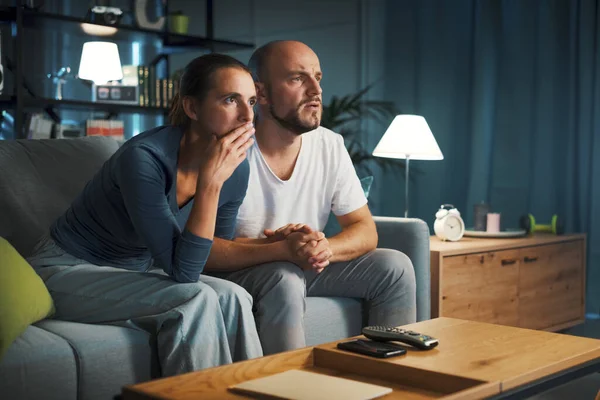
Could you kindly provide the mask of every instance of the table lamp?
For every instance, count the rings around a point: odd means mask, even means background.
[[[119,80],[123,78],[122,70],[117,45],[110,42],[93,41],[84,43],[82,51],[78,75],[79,78],[93,81],[97,85],[104,84],[112,80]]]
[[[400,159],[406,159],[405,180],[405,217],[408,217],[409,201],[409,166],[410,160],[443,160],[443,155],[424,117],[416,115],[397,115],[392,122],[377,145],[373,152],[373,156]]]

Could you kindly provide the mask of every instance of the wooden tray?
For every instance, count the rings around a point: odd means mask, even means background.
[[[307,348],[210,369],[125,387],[123,393],[123,400],[146,400],[159,398],[165,400],[191,400],[200,398],[204,400],[245,399],[250,397],[233,392],[227,388],[239,383],[293,369],[308,371],[392,388],[393,392],[380,399],[425,400],[435,399],[454,400],[464,400],[479,399],[500,393],[500,382],[489,382],[397,364],[393,361],[400,360],[405,356],[387,359],[379,359],[339,350],[332,343],[311,348]]]
[[[463,235],[467,237],[486,238],[513,238],[526,236],[527,231],[520,229],[509,229],[498,232],[475,231],[474,229],[467,229]]]
[[[385,359],[378,359],[333,348],[327,345],[314,347],[313,360],[313,366],[308,369],[314,372],[390,387],[394,389],[392,393],[383,397],[382,399],[408,399],[413,400],[442,399],[446,400],[479,399],[500,393],[500,385],[497,381],[492,383],[479,380],[422,369],[395,363],[408,355]]]

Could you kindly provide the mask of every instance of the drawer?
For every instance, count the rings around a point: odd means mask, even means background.
[[[520,259],[518,250],[504,250],[494,252],[478,253],[466,255],[444,257],[442,264],[440,288],[441,310],[441,315],[445,316],[485,322],[516,326],[518,325],[518,290]]]
[[[539,246],[521,249],[519,256],[521,260],[519,279],[519,326],[534,329],[543,329],[576,320],[584,317],[584,254],[583,241],[578,240],[559,244]]]

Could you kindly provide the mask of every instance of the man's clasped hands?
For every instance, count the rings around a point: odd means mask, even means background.
[[[305,270],[313,270],[319,273],[328,266],[333,253],[330,247],[330,243],[323,232],[313,231],[307,224],[288,224],[276,230],[266,229],[263,232],[270,242],[285,241],[287,245],[287,250],[292,256],[292,262],[299,266]]]

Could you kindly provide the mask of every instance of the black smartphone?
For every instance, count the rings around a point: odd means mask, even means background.
[[[374,341],[361,339],[351,341],[338,343],[337,347],[340,349],[367,355],[380,358],[387,358],[406,354],[407,350],[403,347],[399,345],[391,343]]]

